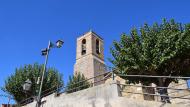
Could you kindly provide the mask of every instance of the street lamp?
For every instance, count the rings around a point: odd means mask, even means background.
[[[28,78],[23,85],[23,90],[25,91],[29,91],[32,85],[32,83]]]
[[[62,40],[58,40],[56,43],[57,48],[61,48],[64,43]]]
[[[44,66],[41,80],[40,87],[37,99],[37,105],[35,106],[40,107],[41,101],[41,95],[43,83],[44,77],[46,71],[46,67],[48,59],[48,56],[51,48],[61,48],[64,42],[62,40],[58,40],[56,43],[56,45],[55,45],[50,41],[49,40],[48,47],[42,50],[41,53],[42,51],[42,56],[43,56],[47,57],[45,58],[45,62]]]

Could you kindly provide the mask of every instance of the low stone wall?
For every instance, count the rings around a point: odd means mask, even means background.
[[[168,89],[169,96],[174,97],[181,97],[179,98],[171,98],[170,100],[172,103],[181,104],[189,105],[189,107],[190,107],[190,88],[189,90],[176,90]],[[188,87],[187,85],[187,81],[183,80],[181,80],[177,83],[173,83],[173,81],[169,86],[169,88],[182,89],[187,89]],[[189,98],[187,99],[179,99],[181,98]]]
[[[42,103],[41,107],[161,107],[159,106],[166,107],[184,107],[184,105],[174,104],[164,104],[160,102],[148,101],[137,100],[131,99],[124,97],[123,98],[120,91],[120,87],[115,83],[117,82],[110,82],[112,83],[108,83],[100,85],[90,88],[80,91],[69,94],[64,94],[66,93],[61,94],[57,97],[53,94],[46,97],[42,99],[43,105]],[[24,106],[22,107],[35,107],[36,103],[37,102],[33,102]]]

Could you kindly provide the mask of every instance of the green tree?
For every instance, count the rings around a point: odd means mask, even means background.
[[[19,103],[27,98],[32,97],[30,96],[35,96],[38,94],[39,86],[41,84],[37,84],[38,77],[39,77],[42,75],[43,65],[35,64],[31,65],[32,64],[27,65],[23,65],[25,66],[23,67],[16,68],[15,73],[10,76],[5,80],[5,84],[3,88],[1,89],[13,97],[17,103]],[[63,84],[62,75],[58,73],[58,71],[54,68],[47,68],[46,71],[45,78],[44,76],[44,81],[42,89],[42,95],[50,94],[51,92],[57,88],[57,84],[58,85],[62,86]],[[24,83],[28,78],[32,83],[31,89],[29,92],[25,92],[22,87]]]
[[[132,29],[129,35],[123,34],[119,42],[115,41],[112,43],[114,44],[111,51],[113,58],[111,61],[118,71],[115,73],[126,75],[143,75],[166,76],[190,76],[190,24],[183,25],[179,23],[176,23],[173,19],[168,21],[165,18],[161,24],[155,23],[151,26],[145,24],[139,30],[135,29]],[[120,76],[125,79],[130,83],[141,83],[145,85],[150,85],[148,84],[153,83],[160,87],[167,87],[172,82],[177,82],[177,79],[167,78],[144,78],[130,77]],[[161,89],[157,88],[158,92],[163,95],[167,95],[167,89]],[[169,97],[160,97],[164,100]]]
[[[75,92],[81,90],[85,89],[90,87],[90,84],[87,80],[86,82],[87,78],[84,77],[86,76],[82,75],[84,74],[78,73],[76,74],[75,75],[71,77],[70,75],[69,79],[69,83],[68,81],[66,92],[69,93]]]

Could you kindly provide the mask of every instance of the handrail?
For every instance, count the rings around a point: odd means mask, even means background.
[[[173,76],[162,76],[146,75],[125,75],[116,73],[114,72],[118,69],[111,69],[111,71],[109,72],[102,73],[96,76],[92,77],[89,78],[75,83],[71,85],[75,85],[83,82],[92,80],[93,79],[101,76],[107,74],[107,75],[103,77],[104,78],[98,81],[95,81],[91,84],[94,84],[98,82],[104,81],[109,78],[106,77],[112,78],[111,77],[114,79],[115,76],[133,77],[142,78],[165,78],[180,79],[190,79],[190,77]],[[67,89],[69,87],[65,86],[67,87],[64,86],[61,86],[57,88],[56,87],[57,85],[56,83],[56,85],[47,89],[42,92],[43,93],[54,88],[56,88],[56,89],[53,90],[41,96],[43,97],[55,92],[57,92],[57,90]],[[158,90],[163,90],[164,88],[166,89],[179,90],[181,91],[186,90],[190,90],[188,89],[178,89],[170,87],[161,87],[143,86],[134,85],[132,86],[139,87],[148,87],[157,88],[161,88]],[[122,85],[127,86],[131,86],[133,85],[127,84],[119,84]],[[23,102],[34,97],[33,95],[32,97],[30,97],[24,100]],[[109,77],[110,73],[111,74],[112,72],[112,74],[113,76]],[[67,91],[69,90],[63,90],[65,91],[60,93],[63,93]],[[74,87],[76,88],[73,88],[73,90],[77,88],[79,88],[78,87]],[[113,74],[117,74],[115,75],[114,76]],[[83,86],[79,86],[80,89],[80,87],[81,87]]]

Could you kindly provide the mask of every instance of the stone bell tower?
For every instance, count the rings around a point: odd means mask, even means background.
[[[78,73],[79,72],[83,74],[87,78],[95,77],[96,76],[105,73],[106,69],[105,71],[104,53],[103,44],[103,39],[95,33],[92,31],[90,31],[81,36],[82,37],[77,38],[77,42],[76,57],[76,62],[74,68],[74,73]],[[89,81],[93,82],[98,82],[94,84],[95,85],[97,85],[103,83],[103,81],[99,82],[96,81],[98,81],[104,78],[104,76],[100,76],[100,77],[95,78]]]

